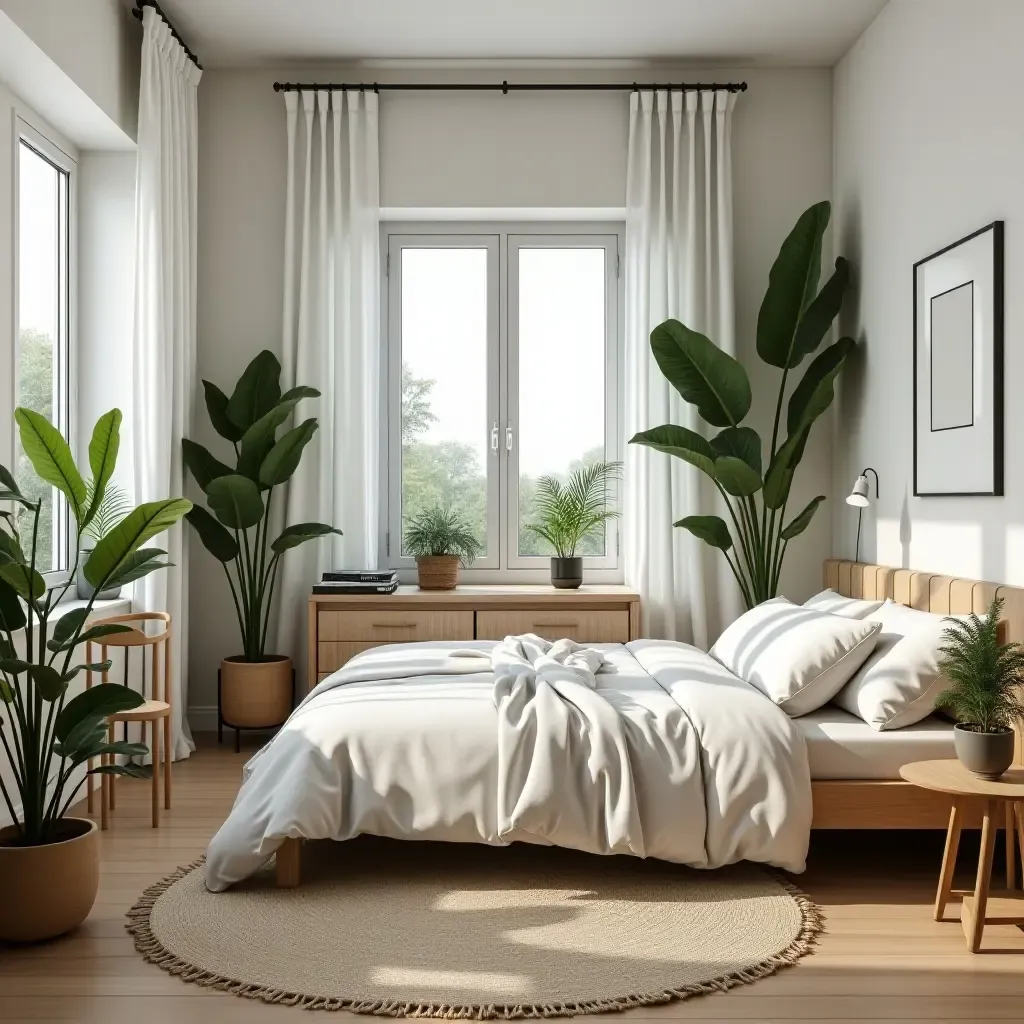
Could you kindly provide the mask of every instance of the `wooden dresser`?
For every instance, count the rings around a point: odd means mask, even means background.
[[[560,591],[548,586],[461,586],[452,591],[423,591],[415,586],[402,586],[392,595],[311,595],[309,611],[309,645],[310,687],[360,652],[387,643],[438,640],[499,640],[508,635],[532,632],[550,639],[568,637],[581,642],[626,642],[640,637],[640,595],[624,586],[586,586],[574,591]]]

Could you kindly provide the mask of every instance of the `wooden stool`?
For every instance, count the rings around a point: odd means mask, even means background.
[[[948,900],[955,895],[962,896],[961,921],[970,952],[979,952],[985,924],[1024,924],[1024,898],[1018,896],[990,898],[991,877],[997,830],[1002,825],[1006,828],[1007,889],[1016,889],[1016,851],[1014,839],[1015,826],[1024,855],[1024,768],[1012,768],[997,780],[989,781],[977,778],[956,759],[912,762],[900,768],[901,778],[915,786],[951,795],[953,800],[940,877],[934,907],[934,920],[942,921]],[[974,892],[951,889],[961,832],[966,813],[972,804],[980,805],[982,813],[981,846]]]
[[[150,726],[150,749],[152,760],[152,827],[160,827],[160,798],[161,728],[163,732],[163,800],[165,809],[171,807],[172,782],[171,685],[171,619],[169,614],[161,612],[128,614],[97,620],[95,624],[124,624],[158,622],[164,626],[163,632],[149,636],[144,629],[132,624],[130,632],[114,633],[102,638],[99,661],[106,661],[109,647],[125,650],[124,685],[129,686],[129,653],[131,648],[151,648],[150,696],[140,707],[111,715],[108,720],[108,733],[111,743],[115,738],[115,725],[121,723],[139,723],[145,743],[146,723]],[[115,775],[102,774],[100,787],[101,805],[101,829],[108,829],[110,811],[115,809]],[[87,809],[93,812],[93,787],[91,774],[87,779]],[[146,697],[146,658],[143,650],[141,696]],[[94,663],[93,641],[88,641],[86,652],[86,664]],[[101,764],[115,764],[114,755],[101,755]],[[92,671],[86,671],[86,688],[92,685]],[[108,682],[108,669],[102,672],[102,682]]]

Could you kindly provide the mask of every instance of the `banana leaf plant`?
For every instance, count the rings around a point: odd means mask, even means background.
[[[673,319],[659,325],[651,334],[651,349],[661,372],[704,422],[719,431],[713,436],[669,423],[636,434],[631,441],[688,462],[710,478],[723,499],[732,527],[718,515],[690,515],[674,523],[723,553],[736,578],[748,609],[776,595],[788,544],[806,530],[825,495],[820,495],[787,521],[791,485],[813,425],[833,401],[835,381],[856,342],[844,336],[813,358],[786,400],[791,374],[820,346],[840,310],[850,271],[847,261],[838,257],[831,277],[820,288],[822,240],[830,219],[830,203],[821,201],[804,212],[784,242],[773,265],[757,324],[756,349],[761,361],[781,371],[770,444],[766,450],[757,431],[743,423],[752,404],[751,384],[744,366],[702,334]]]
[[[286,427],[300,401],[319,397],[319,390],[301,385],[282,393],[280,385],[281,364],[272,353],[264,349],[250,362],[229,396],[212,382],[203,380],[207,410],[214,430],[234,447],[234,467],[221,461],[203,446],[189,439],[183,440],[183,463],[204,493],[210,511],[196,504],[186,516],[209,553],[221,563],[228,581],[241,633],[244,662],[264,661],[272,602],[280,561],[286,551],[308,541],[342,532],[330,525],[311,522],[289,525],[272,541],[268,538],[274,489],[288,481],[298,467],[304,449],[319,428],[316,418],[307,418],[299,425]]]
[[[74,770],[105,753],[129,757],[145,755],[148,748],[142,743],[108,742],[107,716],[142,705],[142,694],[119,684],[99,683],[68,700],[69,685],[83,669],[102,671],[111,664],[71,664],[81,644],[131,629],[121,624],[87,625],[96,599],[49,622],[75,579],[79,559],[85,555],[84,574],[96,592],[124,585],[168,566],[164,550],[143,545],[172,526],[192,507],[187,499],[173,498],[138,505],[102,537],[90,552],[81,552],[81,539],[96,519],[117,460],[122,413],[114,408],[96,423],[88,450],[91,479],[88,487],[63,436],[43,415],[21,407],[14,412],[22,448],[38,477],[64,495],[76,530],[75,563],[65,583],[50,587],[37,569],[41,502],[26,499],[12,473],[0,465],[0,747],[11,771],[0,775],[0,791],[15,828],[14,845],[39,846],[61,840],[61,823],[86,778],[73,782]],[[142,770],[128,763],[93,767],[87,774],[138,775]]]

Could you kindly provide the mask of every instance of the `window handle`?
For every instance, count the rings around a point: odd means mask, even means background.
[[[493,425],[490,436],[490,447],[493,452],[497,452],[499,445],[499,429],[498,424],[496,421]]]
[[[513,430],[510,424],[506,427],[505,438],[505,443],[506,451],[511,451],[513,446]]]

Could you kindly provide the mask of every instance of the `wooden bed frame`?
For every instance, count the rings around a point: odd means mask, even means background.
[[[1024,588],[884,566],[831,559],[824,563],[824,585],[847,597],[882,600],[888,598],[906,606],[938,614],[984,613],[996,595],[1004,599],[1003,620],[1006,639],[1024,643]],[[842,780],[812,781],[814,809],[812,829],[947,829],[951,800],[944,794],[921,789],[902,781]],[[301,877],[301,839],[286,839],[276,854],[276,884],[280,887],[298,887]],[[1014,763],[1024,766],[1024,740],[1018,727]],[[980,828],[980,811],[968,810],[963,827]]]

